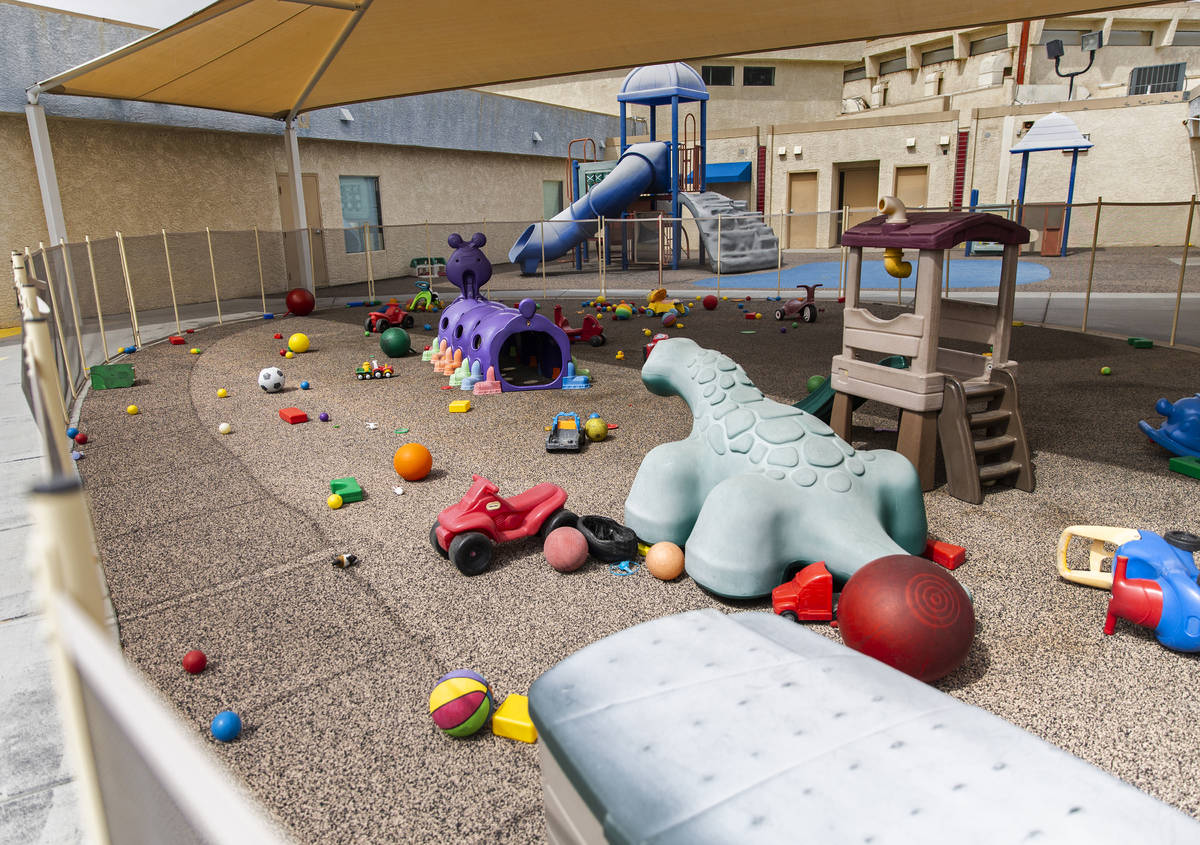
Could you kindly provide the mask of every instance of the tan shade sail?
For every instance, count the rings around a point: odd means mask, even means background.
[[[845,5],[827,0],[653,0],[606,0],[595,4],[564,0],[360,0],[220,0],[183,21],[38,85],[40,91],[195,106],[277,118],[308,110],[406,95],[654,63],[813,45],[1077,13],[1112,7],[1085,0],[865,0]]]

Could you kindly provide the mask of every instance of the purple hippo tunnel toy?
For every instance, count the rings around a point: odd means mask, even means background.
[[[450,354],[460,349],[468,371],[478,362],[479,372],[486,373],[492,366],[503,391],[561,388],[563,376],[570,359],[570,345],[566,333],[548,318],[536,312],[536,303],[531,299],[524,299],[514,308],[487,299],[481,291],[492,275],[492,264],[480,248],[486,244],[486,236],[477,232],[466,242],[456,232],[447,239],[454,251],[446,265],[446,278],[463,292],[442,311],[437,338],[438,347],[444,341]]]
[[[1200,457],[1200,392],[1191,397],[1184,397],[1173,403],[1161,397],[1155,405],[1156,412],[1166,418],[1157,429],[1146,421],[1139,421],[1139,428],[1156,443],[1177,455]]]

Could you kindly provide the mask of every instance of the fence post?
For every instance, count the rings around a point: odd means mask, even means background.
[[[1196,195],[1192,194],[1189,204],[1189,211],[1184,241],[1182,258],[1170,339],[1170,345],[1174,347],[1176,340],[1176,333],[1188,256],[1192,226],[1196,203]]]
[[[71,298],[73,318],[76,333],[77,345],[81,367],[81,373],[86,379],[87,373],[87,366],[83,346],[83,337],[79,314],[78,292],[74,282],[69,259],[67,253],[67,246],[64,239],[60,237],[59,244],[63,255],[64,267],[68,289]]]
[[[90,236],[85,236],[85,241],[96,306],[97,316],[105,363],[107,364],[110,360],[108,350],[101,305],[98,289],[98,284],[95,270],[93,253],[90,240]]]
[[[164,251],[168,273],[169,284],[175,320],[177,327],[177,333],[181,334],[182,332],[178,313],[176,295],[173,279],[173,272],[170,257],[166,230],[162,228]]]
[[[373,272],[373,267],[371,255],[371,246],[370,231],[367,224],[363,223],[364,249],[366,262],[368,289],[368,297],[372,302],[376,300]]]
[[[782,261],[782,241],[777,236],[777,299],[781,299],[781,283]]]
[[[35,282],[29,282],[29,271],[32,267],[31,251],[26,246],[24,256],[13,250],[11,257],[15,285],[21,313],[23,334],[22,341],[23,349],[29,354],[26,360],[30,373],[30,398],[34,401],[31,409],[36,423],[42,428],[47,448],[44,465],[55,474],[62,474],[70,464],[66,438],[61,436],[67,424],[68,416],[61,387],[57,385],[53,392],[57,403],[52,405],[41,388],[51,379],[57,382],[58,368],[54,352],[54,340],[48,323],[40,318]],[[56,410],[62,415],[55,419]]]
[[[258,228],[255,225],[254,230],[256,249],[256,255],[260,280],[260,290],[262,305],[262,310],[264,314],[266,313],[265,296],[265,284],[262,266],[261,251]]]
[[[216,307],[219,325],[223,324],[222,316],[220,307],[219,294],[215,264],[215,258],[213,248],[210,228],[206,226],[206,233],[209,255],[210,253],[210,265],[212,274]],[[315,262],[313,266],[315,279]]]
[[[717,236],[718,234],[717,247],[717,269],[718,289],[719,289],[722,272],[722,227],[723,215],[719,214],[717,218],[718,223]],[[673,247],[677,248],[677,243]]]
[[[1102,205],[1102,197],[1098,195],[1096,206],[1093,235],[1086,292],[1084,309],[1081,326],[1081,332],[1086,333],[1088,320],[1095,262],[1100,218]]]
[[[123,234],[116,232],[122,269],[130,312],[131,324],[135,346],[140,348],[141,344],[140,335],[140,329],[137,318],[136,309],[123,239]]]
[[[49,292],[50,301],[57,328],[58,344],[61,350],[63,364],[68,384],[73,399],[77,396],[77,390],[70,369],[70,364],[57,296],[54,291],[54,283],[49,261],[44,243],[39,242],[39,249],[46,273],[47,288]]]

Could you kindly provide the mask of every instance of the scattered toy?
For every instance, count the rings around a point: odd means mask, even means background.
[[[303,333],[294,333],[289,338],[287,344],[288,349],[297,355],[305,352],[310,348],[310,339]]]
[[[346,568],[352,566],[358,562],[357,556],[351,553],[335,555],[332,560],[332,565],[336,567],[345,569]]]
[[[273,336],[274,339],[283,339],[283,335],[282,334],[277,332]]]
[[[1140,349],[1153,348],[1154,344],[1152,340],[1150,339],[1138,337],[1129,337],[1126,342],[1135,349]]]
[[[567,319],[563,316],[561,305],[556,304],[554,308],[553,323],[564,331],[571,343],[580,342],[586,342],[595,348],[603,345],[606,341],[603,328],[594,316],[586,315],[583,320],[581,328],[571,328]]]
[[[227,710],[219,713],[211,722],[210,729],[212,736],[219,741],[225,743],[232,742],[240,736],[243,727],[241,718],[233,711]]]
[[[193,347],[189,351],[189,353],[193,355],[198,355],[202,351],[198,348]]]
[[[718,307],[719,301],[715,295],[709,294],[702,299],[702,304],[705,309],[710,311],[714,310]]]
[[[219,388],[216,394],[218,398],[225,398],[229,395],[225,388]]]
[[[459,400],[455,400],[449,403],[448,411],[451,413],[465,413],[471,410],[471,401],[468,399],[461,399]]]
[[[185,339],[181,336],[169,336],[168,340],[170,344],[175,345],[182,345],[185,343]]]
[[[85,445],[88,441],[88,435],[84,432],[77,432],[73,439],[79,445]]]
[[[1200,457],[1188,456],[1182,456],[1169,459],[1168,466],[1170,470],[1183,475],[1198,479],[1200,479]]]
[[[550,428],[550,433],[546,439],[545,447],[547,452],[579,452],[582,446],[580,435],[580,422],[577,414],[570,412],[560,412],[555,416]]]
[[[411,350],[411,341],[410,337],[405,329],[395,326],[384,330],[380,336],[380,350],[390,358],[401,358],[409,354]]]
[[[300,384],[300,388],[303,390],[307,390],[310,389],[310,385],[308,381],[302,381]]]
[[[289,350],[285,350],[282,356],[289,360],[294,358],[296,354]]]
[[[206,668],[207,664],[207,658],[204,652],[200,650],[190,650],[184,656],[182,660],[182,665],[185,671],[193,675],[198,674]]]
[[[297,288],[288,292],[285,298],[285,302],[289,312],[296,316],[306,316],[314,310],[315,306],[315,298],[312,292],[303,288]]]
[[[463,669],[450,672],[440,678],[432,691],[429,701],[429,712],[434,722],[443,733],[458,738],[466,737],[474,734],[485,724],[493,709],[493,693],[485,679],[475,672]]]
[[[73,450],[70,454],[71,459],[76,462],[82,458],[83,454],[77,450]]]
[[[380,366],[377,359],[372,359],[368,362],[364,362],[356,369],[355,373],[358,380],[389,378],[393,377],[394,373],[393,367],[389,364]]]
[[[225,435],[231,433],[231,427],[230,423],[226,422],[221,422],[218,426],[218,430],[220,434]]]
[[[1155,403],[1155,412],[1166,418],[1158,428],[1154,428],[1148,421],[1139,421],[1138,425],[1143,433],[1164,448],[1179,456],[1200,456],[1200,392],[1191,397],[1184,397],[1172,403],[1162,397]]]
[[[71,426],[67,428],[66,434],[69,439],[74,439],[79,432],[78,428],[74,426]]]
[[[537,731],[529,715],[529,704],[527,696],[519,694],[509,694],[492,717],[492,729],[494,735],[529,743],[537,742]]]
[[[568,495],[562,488],[547,481],[509,499],[499,498],[497,486],[482,476],[474,475],[472,486],[460,501],[442,510],[431,528],[430,541],[438,553],[449,558],[464,575],[477,575],[488,569],[494,544],[520,539],[539,533],[544,538],[557,528],[577,523],[575,514],[563,508]]]
[[[646,554],[645,563],[647,570],[658,579],[668,581],[678,578],[684,570],[684,554],[682,549],[674,543],[667,541],[662,541],[652,545]]]
[[[323,422],[328,422],[330,419],[330,415],[326,412],[321,412],[318,417],[319,420]]]
[[[393,492],[397,495],[404,495],[404,489],[400,486],[393,486]]]
[[[424,479],[432,469],[432,455],[423,444],[412,442],[403,445],[396,450],[393,459],[393,466],[398,475],[410,482],[417,481]]]
[[[369,430],[375,430],[378,428],[378,424],[371,422],[366,423],[366,428]]]
[[[403,329],[412,328],[415,319],[403,309],[398,303],[392,302],[383,311],[370,313],[364,323],[364,329],[368,332],[382,334],[392,327],[399,327]]]
[[[363,500],[364,496],[364,492],[354,477],[345,477],[331,480],[330,486],[331,493],[339,496],[344,503],[355,503]]]
[[[641,565],[638,561],[630,560],[610,563],[609,568],[610,573],[619,576],[626,576],[634,574]]]
[[[588,557],[589,545],[587,539],[576,527],[564,526],[554,530],[546,537],[543,550],[547,561],[556,571],[563,573],[573,572],[582,567]]]
[[[805,566],[790,580],[772,589],[772,606],[773,612],[794,622],[803,621],[832,621],[834,617],[834,596],[832,576],[823,561]]]
[[[260,371],[258,379],[259,386],[267,393],[276,393],[282,390],[285,380],[283,371],[277,367],[267,367]]]
[[[330,494],[327,498],[326,502],[328,507],[335,510],[341,508],[344,503],[342,497],[337,494]]]
[[[1106,376],[1111,375],[1112,371],[1109,366],[1103,366],[1100,370],[1101,374]]]
[[[639,554],[637,538],[633,531],[610,518],[597,515],[588,515],[579,518],[576,526],[587,542],[589,554],[599,560],[605,562],[615,562],[632,558]]]
[[[135,380],[134,369],[131,364],[96,364],[89,368],[91,388],[95,390],[126,388],[133,386]]]
[[[597,442],[605,440],[608,436],[609,428],[607,423],[596,414],[591,414],[584,424],[584,432],[588,439],[593,442]]]
[[[141,411],[137,405],[130,404],[132,405],[127,406],[126,411],[127,415],[136,415]]]
[[[295,407],[288,407],[278,410],[279,417],[286,422],[293,425],[302,423],[308,421],[307,413]]]

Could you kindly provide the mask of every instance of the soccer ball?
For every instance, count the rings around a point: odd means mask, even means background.
[[[260,373],[258,379],[258,383],[263,390],[269,393],[274,393],[278,392],[283,388],[284,382],[284,374],[278,367],[269,367],[263,369]]]

